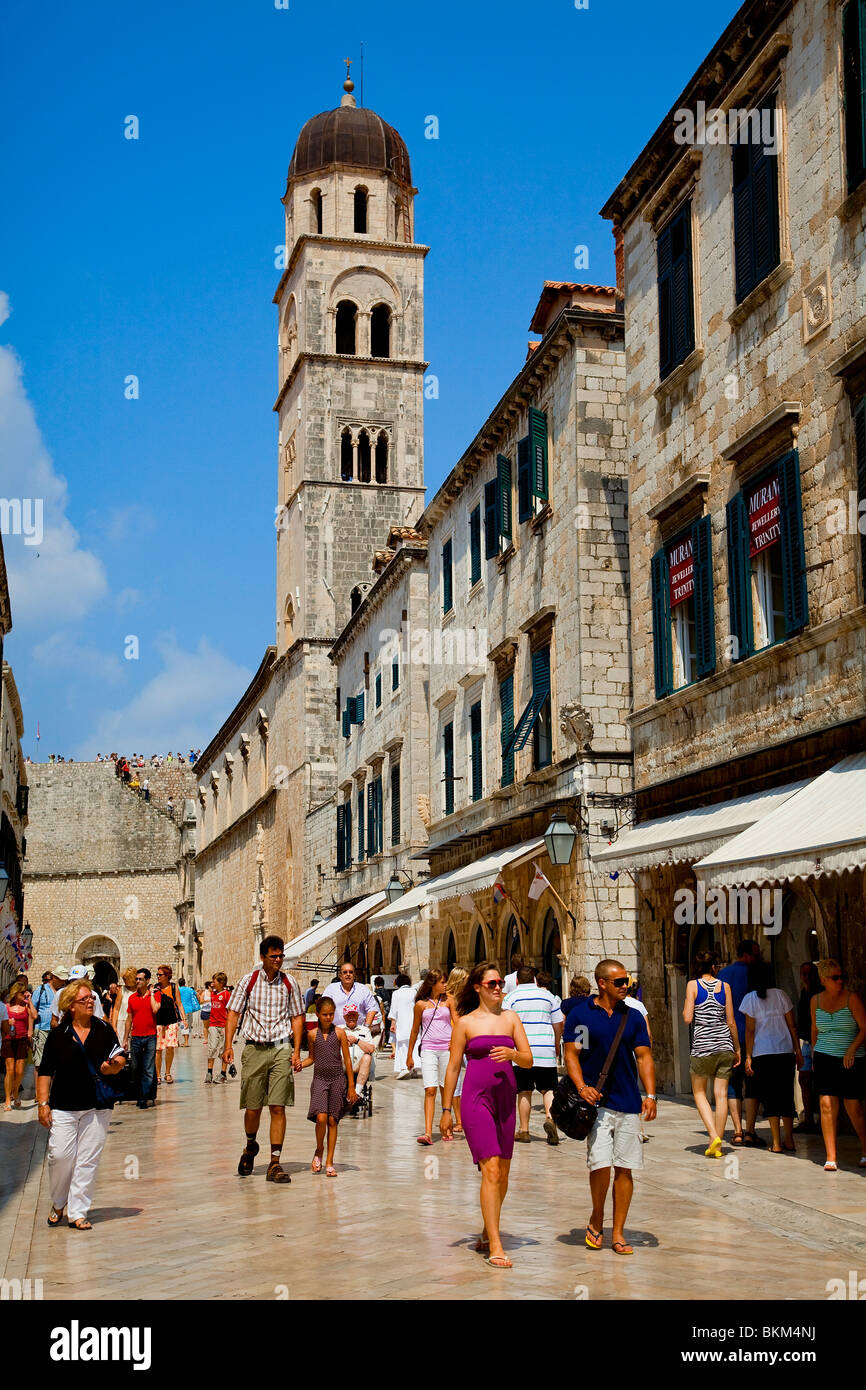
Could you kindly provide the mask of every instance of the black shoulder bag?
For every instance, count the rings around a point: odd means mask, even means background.
[[[570,1138],[580,1141],[587,1137],[598,1117],[598,1106],[581,1098],[571,1078],[566,1074],[558,1083],[551,1106],[551,1115],[556,1125]],[[623,1015],[594,1089],[602,1093],[628,1019],[627,1009]]]

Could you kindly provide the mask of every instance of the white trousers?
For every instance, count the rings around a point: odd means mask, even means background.
[[[409,1035],[402,1039],[395,1036],[394,1041],[394,1072],[397,1074],[405,1069],[408,1056]]]
[[[66,1206],[69,1221],[84,1220],[90,1209],[98,1164],[107,1136],[111,1114],[110,1110],[89,1110],[73,1112],[53,1109],[48,1145],[49,1177],[52,1202],[57,1211]]]

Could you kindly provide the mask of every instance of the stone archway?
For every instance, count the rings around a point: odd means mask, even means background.
[[[100,934],[94,934],[83,939],[75,949],[75,963],[94,967],[102,960],[112,966],[119,976],[121,960],[120,948],[113,938]]]

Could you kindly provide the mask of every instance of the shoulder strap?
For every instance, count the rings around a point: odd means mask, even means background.
[[[288,977],[285,973],[281,971],[280,973],[284,984],[290,996],[291,996],[292,992],[292,987]]]
[[[620,1043],[628,1018],[628,1014],[626,1010],[622,1016],[615,1036],[613,1040],[603,1067],[595,1086],[596,1091],[602,1092],[611,1066]]]
[[[252,973],[245,992],[246,999],[248,1000],[260,974],[259,969],[255,969]]]

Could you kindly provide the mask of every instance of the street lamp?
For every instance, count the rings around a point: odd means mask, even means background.
[[[29,923],[25,923],[22,933],[21,933],[25,951],[29,953],[32,945],[33,934]]]
[[[311,928],[315,928],[321,925],[326,920],[321,912],[319,907],[317,906],[311,922]]]
[[[572,856],[578,832],[565,818],[561,812],[554,811],[552,820],[544,836],[544,840],[549,860],[553,865],[562,866],[569,864]]]
[[[406,891],[395,869],[385,889],[389,904],[396,902]]]

